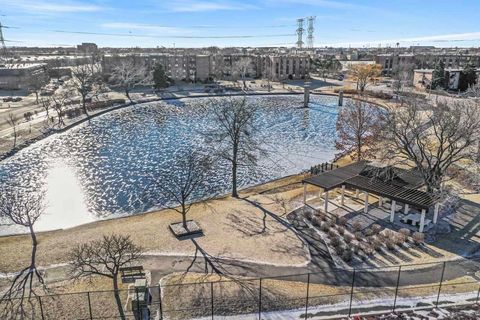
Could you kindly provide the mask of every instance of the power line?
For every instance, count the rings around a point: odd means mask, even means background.
[[[237,35],[215,36],[183,36],[179,35],[165,36],[150,35],[140,34],[135,34],[127,33],[129,34],[119,33],[114,33],[92,32],[78,31],[56,30],[49,30],[50,32],[61,33],[74,34],[97,35],[106,36],[129,37],[154,38],[165,39],[231,39],[254,38],[265,38],[284,37],[288,37],[295,36],[292,34],[280,34],[258,35]]]

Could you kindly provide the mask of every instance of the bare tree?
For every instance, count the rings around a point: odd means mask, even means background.
[[[81,98],[82,107],[85,114],[89,116],[87,108],[87,104],[88,98],[91,98],[97,95],[101,90],[101,77],[98,64],[93,59],[89,63],[78,65],[72,69],[72,78],[69,83],[72,89],[73,89],[80,94]]]
[[[50,99],[46,99],[42,98],[41,101],[42,107],[45,111],[46,115],[46,124],[48,127],[48,123],[50,122],[50,111],[52,108],[52,103]]]
[[[413,79],[414,69],[415,68],[414,64],[410,64],[400,63],[395,66],[393,70],[392,76],[393,80],[393,86],[394,92],[398,94],[402,92],[405,86],[412,83]]]
[[[480,137],[480,118],[478,114],[478,105],[471,101],[460,101],[448,100],[440,101],[433,105],[426,102],[420,102],[415,100],[403,101],[403,106],[390,112],[387,122],[388,137],[385,150],[387,158],[415,167],[425,180],[429,192],[439,192],[449,169],[454,165],[466,160],[475,161],[477,152],[477,142]]]
[[[65,116],[67,106],[71,103],[71,98],[73,94],[71,89],[67,89],[56,95],[51,97],[51,104],[53,108],[57,115],[57,124],[59,128],[65,126],[64,118]]]
[[[146,84],[150,79],[147,68],[145,64],[146,63],[136,62],[133,56],[126,59],[122,59],[115,64],[112,68],[112,73],[110,77],[110,81],[115,85],[123,89],[127,98],[132,102],[130,95],[130,91],[134,88],[139,85]]]
[[[367,86],[370,82],[374,82],[381,74],[382,69],[380,65],[376,64],[350,64],[348,67],[349,72],[353,79],[356,83],[356,89],[363,92]]]
[[[84,277],[98,276],[105,277],[112,279],[114,294],[120,318],[124,320],[126,319],[119,293],[118,279],[120,268],[128,266],[133,262],[137,261],[140,257],[142,252],[142,248],[138,246],[131,240],[129,236],[117,235],[114,234],[110,235],[105,235],[99,240],[95,240],[82,244],[78,245],[70,251],[69,256],[70,263],[72,270],[72,278],[77,279]]]
[[[235,74],[239,74],[242,80],[244,90],[246,87],[246,75],[248,74],[250,66],[251,66],[251,60],[247,58],[242,58],[236,62],[235,63],[233,67],[233,70]]]
[[[199,189],[210,189],[210,184],[207,182],[212,169],[212,161],[210,157],[202,154],[197,151],[191,151],[184,154],[176,160],[174,166],[170,167],[159,176],[154,178],[154,183],[167,203],[173,203],[171,208],[181,214],[183,227],[188,230],[186,217],[192,205],[192,198]],[[179,176],[178,172],[183,172]]]
[[[36,222],[44,212],[45,206],[44,197],[44,193],[33,192],[30,190],[22,190],[18,187],[10,186],[4,186],[0,191],[0,221],[4,224],[13,224],[27,228],[31,237],[32,247],[30,265],[26,267],[16,274],[7,290],[1,297],[0,302],[7,306],[1,312],[5,318],[10,313],[21,318],[27,314],[26,304],[31,303],[31,299],[38,295],[35,287],[38,283],[42,289],[46,289],[45,283],[42,275],[38,270],[36,266],[36,255],[38,242],[34,228]]]
[[[45,77],[36,76],[32,76],[27,80],[28,90],[34,93],[35,93],[35,103],[38,104],[38,92],[40,91],[47,81],[46,81]]]
[[[337,128],[337,135],[336,146],[338,150],[349,154],[352,158],[358,161],[374,154],[378,147],[385,125],[385,112],[378,107],[369,104],[363,101],[355,100],[344,107],[340,110],[336,126]]]
[[[19,119],[15,114],[11,113],[9,113],[6,120],[8,124],[9,124],[13,131],[14,142],[13,143],[13,148],[17,147],[16,146],[17,138],[17,127],[19,120]]]
[[[245,97],[240,98],[230,97],[217,101],[211,101],[209,110],[212,110],[215,124],[212,129],[205,132],[205,137],[217,150],[219,156],[230,163],[232,172],[232,197],[238,197],[237,186],[237,172],[240,166],[252,167],[256,166],[258,153],[261,152],[260,143],[258,137],[258,129],[254,122],[254,118],[257,111],[257,107],[247,101]]]

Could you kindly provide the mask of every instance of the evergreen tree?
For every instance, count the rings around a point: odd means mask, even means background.
[[[164,69],[163,65],[162,65],[158,63],[155,66],[153,73],[154,88],[157,89],[165,88],[169,86],[169,82]]]
[[[445,85],[445,66],[443,61],[440,61],[440,62],[436,64],[434,69],[432,73],[431,89],[435,89],[439,87],[444,89]]]
[[[476,84],[477,82],[477,75],[475,65],[473,65],[470,61],[464,68],[460,75],[459,88],[460,91],[465,91],[470,87]]]

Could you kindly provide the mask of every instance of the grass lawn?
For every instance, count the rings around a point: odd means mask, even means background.
[[[277,221],[264,213],[264,211],[247,201],[226,196],[222,198],[194,205],[187,218],[194,220],[201,226],[205,235],[196,239],[200,246],[211,255],[242,259],[253,260],[264,263],[289,265],[304,264],[309,262],[308,247],[289,230]],[[130,235],[134,242],[150,252],[185,255],[194,255],[195,248],[190,241],[179,241],[173,236],[168,228],[169,224],[180,221],[181,216],[173,210],[163,210],[156,212],[103,221],[96,222],[69,229],[39,233],[38,237],[37,266],[46,266],[67,262],[66,255],[71,248],[80,243],[100,238],[104,234],[116,233]],[[14,272],[29,263],[31,247],[30,237],[26,235],[0,237],[0,272]],[[285,213],[285,203],[280,200],[272,200],[259,194],[269,189],[300,181],[302,177],[296,176],[279,180],[263,185],[250,188],[241,192],[239,196],[264,202],[267,209],[281,216]],[[294,191],[291,196],[296,196],[298,192]],[[290,196],[288,192],[282,196]]]

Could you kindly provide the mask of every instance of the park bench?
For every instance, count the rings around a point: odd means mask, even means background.
[[[143,267],[144,266],[133,266],[129,267],[125,267],[118,269],[121,273],[122,282],[124,283],[128,283],[135,282],[136,279],[140,279],[145,278],[145,273]]]

